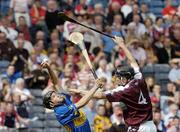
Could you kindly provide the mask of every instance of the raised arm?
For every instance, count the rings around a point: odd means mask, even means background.
[[[73,89],[69,89],[68,91],[73,94],[75,93],[76,94],[80,94],[82,96],[86,95],[90,92],[89,91],[83,90]],[[97,91],[99,92],[96,91],[92,98],[99,99],[106,99],[106,97],[104,93],[105,92],[101,92]]]
[[[136,61],[128,49],[125,45],[123,38],[115,36],[115,39],[113,39],[115,43],[116,43],[122,48],[125,53],[125,54],[130,62],[132,68],[133,67],[135,69],[137,69],[138,68],[139,70],[139,67]]]
[[[85,95],[75,104],[78,109],[79,109],[86,105],[90,100],[98,89],[99,88],[104,86],[102,85],[104,85],[100,79],[99,79],[95,82],[97,82],[97,86],[92,88],[89,92],[88,90],[88,94],[87,92],[86,95]]]
[[[53,87],[55,91],[58,91],[58,78],[57,77],[51,68],[48,62],[49,61],[46,61],[42,62],[41,66],[42,68],[46,68],[48,71],[50,77],[53,84]]]

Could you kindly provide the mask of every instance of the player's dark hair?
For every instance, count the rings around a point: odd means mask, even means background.
[[[133,79],[134,75],[134,71],[132,67],[126,66],[121,66],[123,67],[119,66],[121,67],[117,67],[115,72],[115,76],[120,77],[125,77],[127,80],[132,79]]]
[[[50,106],[51,100],[51,95],[56,91],[50,91],[46,93],[43,98],[43,103],[44,107],[49,108],[47,109],[52,109],[51,104]]]

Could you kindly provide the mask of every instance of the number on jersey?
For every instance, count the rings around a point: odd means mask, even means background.
[[[141,90],[140,89],[140,94],[138,102],[138,104],[147,104],[146,98],[144,98],[144,97]]]

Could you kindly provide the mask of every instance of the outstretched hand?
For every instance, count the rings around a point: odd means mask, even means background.
[[[115,36],[113,40],[114,40],[114,42],[118,44],[121,48],[125,47],[124,39],[121,37]]]
[[[49,61],[44,61],[41,63],[41,67],[44,68],[49,68],[50,66],[48,62]]]
[[[103,79],[102,78],[98,78],[96,81],[97,87],[101,88],[104,87],[105,83]]]

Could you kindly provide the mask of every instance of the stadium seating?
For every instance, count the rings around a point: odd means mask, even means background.
[[[146,66],[142,68],[142,72],[144,76],[144,77],[153,76],[154,76],[154,67],[152,66]]]
[[[1,60],[0,63],[0,73],[1,73],[5,72],[7,68],[10,63],[9,61],[5,60]]]
[[[155,63],[154,68],[155,73],[169,73],[170,69],[170,66],[167,64],[156,64]]]
[[[156,0],[152,2],[151,2],[150,6],[153,7],[161,7],[161,9],[164,5],[164,2],[160,0],[158,0],[160,1]]]

